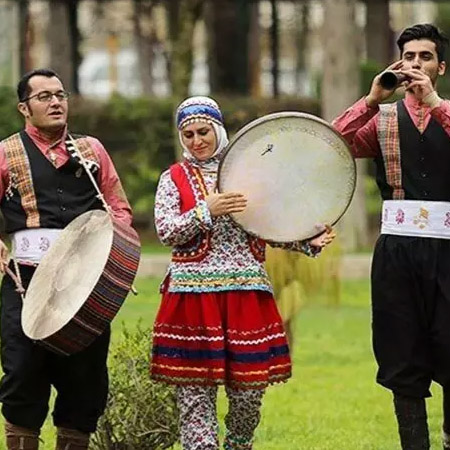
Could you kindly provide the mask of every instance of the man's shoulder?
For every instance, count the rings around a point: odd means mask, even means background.
[[[0,145],[3,146],[8,143],[18,139],[20,139],[20,135],[21,131],[16,132],[0,140]]]
[[[75,141],[79,141],[86,144],[93,149],[97,153],[106,151],[104,146],[99,139],[93,136],[84,134],[76,133],[70,133],[70,134]]]
[[[96,143],[100,143],[100,140],[97,138],[93,136],[85,134],[79,133],[70,133],[70,136],[72,136],[72,138],[76,140],[81,139],[86,140],[89,142]]]

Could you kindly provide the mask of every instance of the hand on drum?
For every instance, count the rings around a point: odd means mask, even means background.
[[[0,272],[3,273],[5,272],[8,263],[8,259],[9,251],[7,247],[4,243],[4,242],[0,240]]]
[[[336,234],[334,230],[329,225],[325,225],[326,229],[324,232],[315,238],[309,241],[309,245],[316,247],[323,248],[328,245],[333,241],[336,236]]]
[[[208,195],[205,199],[210,212],[213,217],[227,214],[234,213],[242,212],[245,208],[247,204],[247,200],[242,194],[230,192],[226,193],[216,193],[216,192]]]

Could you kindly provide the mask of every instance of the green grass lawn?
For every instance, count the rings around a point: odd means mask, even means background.
[[[153,241],[144,241],[142,242],[141,243],[141,250],[143,254],[167,254],[171,253],[171,247],[168,247],[163,245],[159,242]]]
[[[255,450],[399,450],[395,423],[391,405],[391,394],[374,383],[376,369],[371,351],[370,328],[369,283],[365,281],[343,282],[342,298],[340,307],[332,308],[322,305],[320,301],[303,308],[298,317],[295,330],[295,342],[293,350],[294,376],[288,383],[269,388],[264,401],[261,423],[256,433]],[[113,342],[119,337],[122,323],[132,328],[141,318],[143,325],[151,325],[159,300],[157,292],[158,280],[137,279],[136,286],[140,293],[137,297],[130,296],[113,324]],[[433,449],[440,449],[441,396],[439,387],[433,386],[435,396],[427,402]],[[53,428],[48,421],[43,432],[44,443],[40,449],[49,450],[54,448]],[[219,402],[219,413],[222,420],[226,410],[226,400],[222,392]],[[5,448],[3,439],[0,448]]]

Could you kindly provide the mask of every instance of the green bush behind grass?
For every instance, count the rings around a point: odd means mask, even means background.
[[[149,325],[144,328],[140,322],[137,327],[123,327],[121,331],[121,338],[111,349],[109,357],[109,367],[110,391],[106,410],[99,422],[97,431],[92,437],[91,447],[96,450],[138,450],[145,449],[152,450],[172,448],[173,444],[178,440],[178,413],[173,389],[151,380],[148,375],[148,356],[150,344],[149,339]]]

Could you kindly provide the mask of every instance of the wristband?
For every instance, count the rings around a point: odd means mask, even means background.
[[[432,109],[436,108],[437,107],[441,105],[442,100],[439,96],[436,91],[431,91],[423,100],[423,102],[427,104]]]

